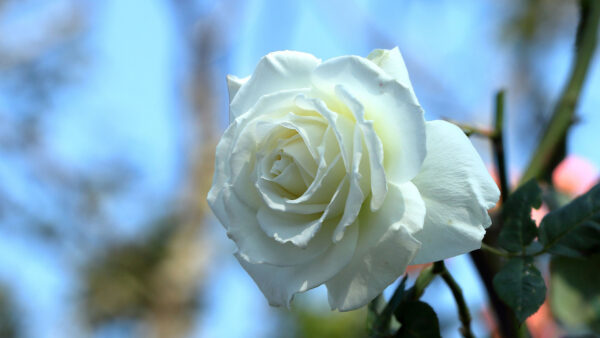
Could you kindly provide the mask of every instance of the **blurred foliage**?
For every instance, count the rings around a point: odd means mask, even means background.
[[[62,2],[8,1],[1,3],[0,11],[0,64],[0,156],[15,169],[10,178],[0,181],[0,227],[47,240],[55,241],[59,250],[76,246],[100,245],[99,230],[91,237],[93,225],[112,226],[112,216],[104,209],[106,201],[122,191],[134,176],[133,170],[123,159],[115,156],[101,165],[85,168],[75,168],[72,164],[56,156],[49,142],[55,131],[49,127],[56,112],[55,105],[57,97],[65,90],[79,84],[89,56],[84,42],[89,32],[89,21],[92,14],[84,3],[71,0]],[[24,181],[24,188],[32,198],[23,199],[13,193],[15,182]],[[23,21],[36,20],[36,26],[30,30],[23,30]],[[19,30],[19,40],[11,36]]]
[[[539,44],[545,44],[551,42],[559,35],[565,34],[565,28],[570,24],[569,19],[569,15],[575,8],[576,1],[552,0],[526,0],[518,1],[514,0],[509,2],[511,9],[510,14],[504,26],[503,33],[503,37],[508,41],[527,41]]]
[[[295,323],[292,328],[291,332],[296,332],[291,336],[299,338],[307,337],[324,338],[362,338],[368,336],[366,326],[366,322],[367,312],[365,308],[356,311],[346,312],[316,311],[308,307],[296,307],[290,314]],[[280,337],[286,337],[285,334]]]
[[[592,331],[600,335],[600,254],[596,254],[588,259],[581,259],[565,257],[554,257],[551,262],[550,301],[552,312],[561,324],[572,334],[584,334]]]
[[[509,93],[510,100],[518,104],[518,111],[509,111],[510,118],[514,117],[515,123],[512,131],[518,138],[520,151],[527,153],[534,150],[540,137],[551,117],[551,107],[556,98],[550,96],[545,74],[547,70],[540,61],[559,41],[573,41],[577,19],[577,1],[547,0],[514,0],[507,2],[509,10],[501,28],[500,40],[512,49],[513,66],[511,67]],[[564,143],[560,152],[560,157],[565,155]]]
[[[18,332],[17,313],[15,310],[15,306],[12,299],[6,288],[0,286],[0,337],[7,338],[17,337],[19,336]]]
[[[162,261],[166,255],[168,241],[177,225],[177,219],[173,217],[166,217],[152,226],[147,238],[140,238],[135,242],[131,243],[113,244],[97,257],[91,259],[89,264],[85,266],[86,271],[83,272],[85,289],[83,298],[88,319],[94,327],[122,317],[132,319],[141,319],[147,309],[153,306],[153,297],[155,293],[153,278]]]

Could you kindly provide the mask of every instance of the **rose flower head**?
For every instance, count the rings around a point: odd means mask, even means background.
[[[252,75],[246,78],[227,77],[230,94],[230,124],[217,146],[214,180],[208,198],[209,205],[239,249],[234,255],[257,284],[272,306],[288,306],[294,295],[325,283],[331,308],[347,312],[365,305],[403,274],[408,265],[431,262],[455,256],[480,248],[485,229],[491,222],[487,212],[499,199],[499,191],[471,143],[458,127],[443,121],[425,121],[423,111],[413,91],[403,59],[398,49],[376,50],[367,57],[343,56],[323,61],[309,54],[292,51],[272,52],[261,59]]]

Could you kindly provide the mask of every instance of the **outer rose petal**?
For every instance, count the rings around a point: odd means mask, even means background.
[[[390,184],[386,200],[380,209],[372,213],[366,202],[361,211],[360,218],[359,240],[351,262],[333,278],[326,283],[331,308],[346,311],[356,309],[366,304],[373,299],[398,278],[404,271],[421,245],[412,235],[421,229],[425,215],[425,206],[415,186],[408,182],[401,185]]]
[[[337,273],[348,263],[357,244],[358,230],[358,224],[354,224],[348,228],[342,240],[336,244],[332,244],[325,253],[313,260],[302,265],[286,267],[267,265],[269,264],[252,264],[236,253],[236,257],[243,267],[255,281],[272,306],[285,306],[289,307],[290,302],[295,294],[299,292],[303,292],[323,284]]]
[[[230,104],[233,100],[233,99],[243,84],[247,82],[250,77],[249,76],[244,78],[238,78],[237,76],[231,75],[227,75],[227,83],[229,95],[229,100]]]
[[[321,61],[310,54],[292,51],[282,51],[270,53],[263,57],[259,62],[254,72],[250,78],[237,92],[230,104],[230,121],[245,113],[263,96],[285,90],[309,88],[311,73]]]
[[[227,230],[227,235],[236,242],[238,249],[238,254],[243,257],[248,261],[254,263],[263,263],[280,266],[291,266],[305,263],[313,260],[326,251],[331,244],[331,238],[333,230],[333,226],[328,227],[320,234],[311,240],[305,248],[301,248],[296,246],[291,243],[281,243],[269,238],[261,228],[257,218],[257,211],[250,208],[239,199],[236,194],[229,190],[224,190],[218,201],[219,203],[223,203],[224,210],[224,214],[216,214],[221,222]]]
[[[426,155],[425,136],[425,122],[422,108],[413,103],[411,92],[390,75],[384,72],[379,66],[365,58],[354,56],[344,56],[328,60],[317,66],[313,73],[312,81],[315,88],[322,92],[324,96],[335,97],[335,87],[341,85],[364,106],[364,119],[373,121],[373,126],[378,136],[382,141],[384,152],[384,164],[389,180],[398,183],[407,182],[416,176]]]
[[[459,128],[445,121],[432,121],[426,123],[427,131],[427,156],[418,176],[413,179],[413,183],[417,186],[425,203],[427,211],[423,230],[414,236],[424,244],[411,264],[427,263],[459,255],[480,248],[485,230],[491,223],[487,210],[495,206],[500,194],[497,187],[470,141]]]
[[[376,64],[388,74],[395,78],[400,84],[408,89],[412,95],[415,104],[419,104],[411,83],[409,77],[403,58],[397,46],[391,50],[377,49],[371,52],[366,58],[370,60]]]

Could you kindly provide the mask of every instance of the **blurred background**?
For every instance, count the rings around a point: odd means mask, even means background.
[[[500,88],[507,89],[507,150],[511,181],[516,181],[528,161],[569,72],[578,17],[576,1],[552,0],[405,0],[401,1],[333,0],[329,1],[213,0],[0,0],[0,337],[365,337],[366,310],[345,313],[329,312],[324,288],[297,297],[293,312],[268,307],[266,300],[232,255],[235,250],[204,201],[212,180],[214,147],[228,123],[226,75],[249,76],[261,56],[276,50],[290,49],[310,52],[323,59],[346,54],[367,55],[372,49],[398,46],[403,54],[417,95],[426,112],[426,120],[447,118],[485,128],[490,126],[493,95]],[[577,121],[568,138],[567,153],[588,169],[584,174],[564,174],[567,179],[582,177],[596,181],[600,164],[598,129],[600,125],[600,59],[596,55],[580,100]],[[468,255],[449,260],[448,267],[463,288],[474,319],[473,326],[476,336],[490,336],[494,326],[486,306],[487,300]],[[439,283],[434,283],[423,298],[437,310],[444,337],[457,337],[459,324],[451,294]],[[527,323],[537,337],[553,337],[561,334],[547,305]],[[472,138],[485,161],[490,164],[490,145],[483,139]]]

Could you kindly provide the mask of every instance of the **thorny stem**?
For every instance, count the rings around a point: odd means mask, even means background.
[[[460,321],[461,321],[462,325],[460,331],[463,337],[468,338],[474,338],[474,335],[471,330],[470,324],[471,320],[471,316],[462,292],[461,288],[455,280],[450,273],[445,267],[443,261],[436,262],[436,264],[440,262],[443,269],[440,273],[440,275],[451,291],[456,302]]]
[[[509,337],[516,336],[518,324],[511,310],[503,303],[495,292],[493,285],[493,277],[499,270],[501,265],[499,260],[494,256],[485,254],[486,252],[505,257],[511,257],[516,254],[506,252],[488,245],[482,242],[482,250],[471,252],[471,257],[484,285],[497,320],[499,330],[502,336]],[[509,194],[508,177],[506,170],[503,133],[504,119],[504,103],[505,91],[499,90],[495,97],[494,122],[494,131],[490,138],[492,144],[495,162],[498,172],[499,182],[502,202],[505,202]],[[501,227],[502,219],[496,218],[494,229],[488,233],[487,240],[493,243],[498,234]]]
[[[451,275],[449,271],[447,270],[443,261],[437,261],[432,266],[425,269],[421,272],[415,283],[414,290],[413,299],[419,299],[428,285],[433,281],[436,275],[440,275],[450,289],[456,301],[460,320],[462,324],[461,333],[465,338],[470,338],[474,337],[470,327],[471,316],[463,296],[462,290]]]
[[[446,268],[443,261],[436,261],[433,265],[422,270],[417,279],[412,289],[412,293],[408,296],[415,301],[422,296],[425,290],[437,275],[441,276],[450,289],[457,304],[460,320],[462,324],[461,333],[465,338],[473,338],[474,336],[470,327],[471,316],[463,295],[462,290]]]
[[[504,111],[504,103],[505,91],[500,89],[495,96],[495,115],[494,132],[491,139],[494,152],[496,165],[498,170],[498,174],[500,183],[501,197],[503,203],[505,202],[509,193],[508,176],[505,164],[505,159],[503,135]]]
[[[553,169],[555,159],[560,147],[565,141],[568,129],[573,124],[575,109],[596,48],[598,27],[600,20],[600,0],[580,0],[580,20],[577,32],[575,61],[573,65],[569,79],[554,109],[551,119],[527,169],[521,179],[520,184],[526,182],[532,178],[539,178]]]

